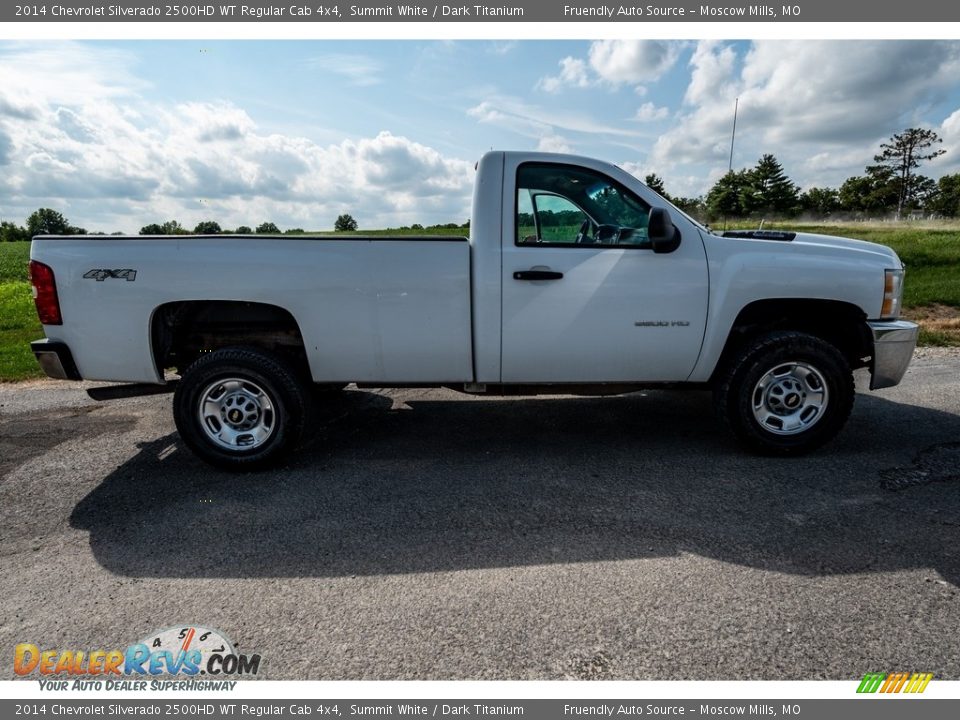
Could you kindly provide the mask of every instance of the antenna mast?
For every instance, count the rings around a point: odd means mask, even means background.
[[[736,129],[737,114],[738,108],[739,99],[737,96],[735,103],[735,110],[733,120],[733,125],[731,138],[729,162],[728,168],[728,172],[732,172],[732,164],[734,148],[734,144]]]

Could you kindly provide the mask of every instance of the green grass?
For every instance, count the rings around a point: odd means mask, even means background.
[[[39,377],[43,375],[29,348],[29,342],[43,337],[43,331],[36,314],[28,280],[29,243],[0,243],[0,382]]]
[[[960,345],[956,336],[956,333],[938,330],[927,329],[921,326],[919,337],[918,344],[922,346],[945,347],[956,347]]]
[[[30,242],[14,242],[10,243],[0,243],[0,283],[12,281],[28,282],[28,269],[30,246]]]
[[[903,310],[908,317],[919,308],[934,306],[948,306],[960,310],[960,224],[920,227],[912,223],[865,223],[831,224],[765,223],[766,229],[789,229],[868,240],[892,247],[907,265]],[[29,349],[29,341],[42,337],[42,329],[36,317],[27,276],[30,243],[0,243],[0,382],[42,377],[42,373]],[[947,324],[934,324],[921,330],[920,343],[928,345],[960,345],[960,334]],[[464,236],[470,232],[465,228],[450,229],[358,231],[358,235],[439,235]],[[756,223],[730,223],[728,227],[747,228],[756,227]]]

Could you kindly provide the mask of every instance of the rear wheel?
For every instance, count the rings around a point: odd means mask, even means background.
[[[307,391],[297,374],[279,357],[251,348],[226,348],[203,356],[186,370],[174,396],[174,417],[179,432],[185,443],[202,459],[211,464],[225,469],[242,471],[260,469],[277,463],[297,445],[302,434],[309,404]]]
[[[775,332],[760,337],[744,348],[728,366],[715,390],[715,406],[720,417],[739,440],[753,450],[766,454],[780,455],[801,454],[817,448],[837,435],[846,422],[852,409],[855,392],[853,378],[848,362],[835,347],[817,337],[798,332]]]

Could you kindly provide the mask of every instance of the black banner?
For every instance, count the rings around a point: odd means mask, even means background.
[[[908,4],[884,0],[838,3],[827,0],[789,0],[785,3],[715,2],[658,2],[647,4],[626,4],[595,2],[550,2],[527,0],[489,4],[442,4],[431,2],[392,3],[363,1],[351,3],[311,0],[296,2],[271,1],[163,3],[144,0],[111,1],[85,0],[61,0],[57,2],[18,3],[0,7],[0,22],[289,22],[304,23],[381,22],[555,22],[567,23],[604,22],[610,23],[688,22],[946,22],[960,20],[960,4],[931,0],[916,0]]]

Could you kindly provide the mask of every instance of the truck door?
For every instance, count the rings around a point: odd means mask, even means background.
[[[695,365],[703,341],[708,299],[708,278],[705,252],[698,228],[683,217],[671,216],[681,234],[680,246],[671,253],[654,253],[646,233],[650,204],[623,183],[594,168],[547,162],[525,162],[506,169],[516,173],[516,183],[504,183],[514,206],[504,198],[504,214],[513,216],[512,230],[505,221],[502,236],[502,379],[503,383],[685,381]]]

